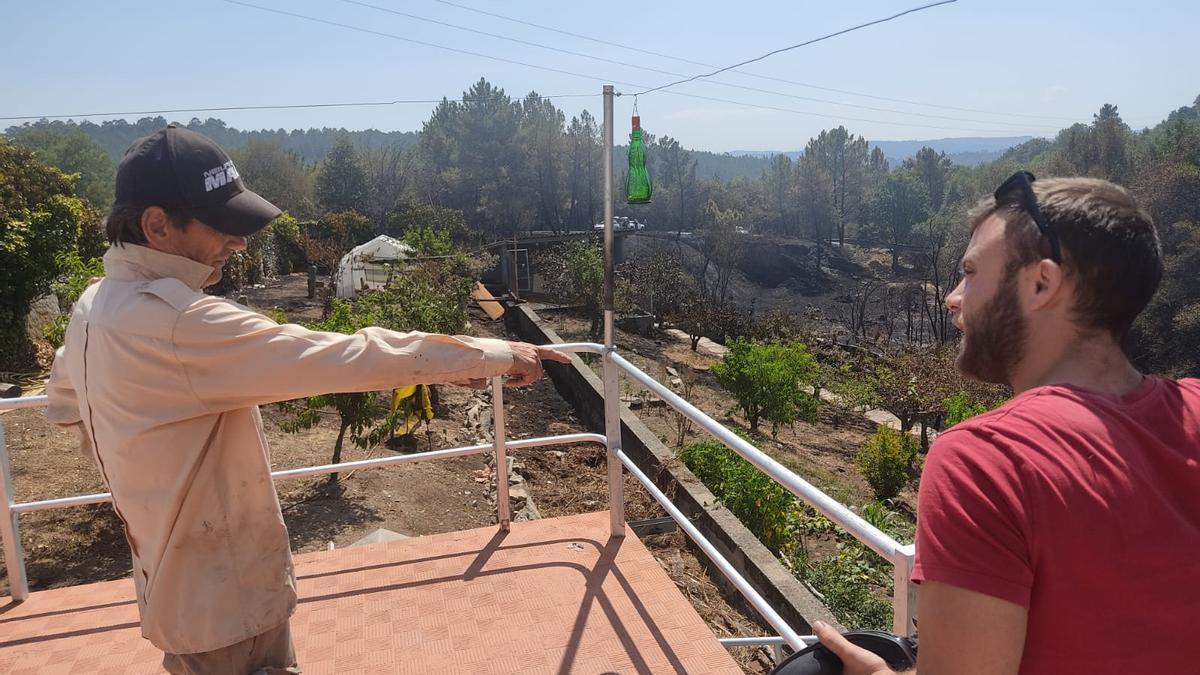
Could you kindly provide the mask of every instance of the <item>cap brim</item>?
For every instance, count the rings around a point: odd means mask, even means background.
[[[223,204],[199,209],[194,212],[196,217],[214,229],[234,236],[248,236],[264,228],[282,213],[280,209],[257,194],[249,190],[244,190]]]

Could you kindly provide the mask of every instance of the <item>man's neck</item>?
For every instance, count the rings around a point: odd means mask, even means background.
[[[1031,353],[1017,369],[1011,383],[1015,395],[1036,387],[1056,384],[1067,385],[1094,392],[1117,396],[1123,395],[1134,389],[1141,383],[1143,376],[1128,360],[1118,344],[1108,336],[1091,336],[1079,335],[1075,339],[1062,344],[1058,351],[1039,354]],[[1027,344],[1027,349],[1035,353],[1038,340],[1030,340]]]

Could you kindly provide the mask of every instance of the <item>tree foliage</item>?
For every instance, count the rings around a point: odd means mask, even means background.
[[[96,227],[101,215],[93,206],[73,194],[72,179],[62,172],[39,161],[33,152],[0,138],[0,286],[4,291],[0,296],[0,363],[6,363],[28,349],[23,323],[33,300],[50,290],[64,260],[69,260],[72,252],[86,260],[96,253],[80,251],[78,245],[82,231]]]
[[[240,175],[250,188],[283,210],[300,219],[306,219],[316,216],[314,174],[301,157],[272,142],[261,140],[253,140],[245,145],[227,151],[237,167]]]
[[[24,126],[16,129],[11,136],[13,142],[33,150],[40,161],[74,177],[73,182],[76,196],[83,198],[99,209],[106,210],[113,202],[115,186],[115,164],[100,145],[78,128],[65,126]]]
[[[712,366],[712,373],[720,384],[734,398],[748,422],[752,431],[757,431],[761,418],[771,423],[773,434],[777,433],[778,427],[802,419],[809,420],[816,419],[817,401],[811,394],[811,385],[816,375],[816,363],[803,343],[780,343],[760,344],[738,339],[728,345],[729,350],[721,362]]]
[[[598,336],[602,326],[602,298],[604,279],[604,263],[603,254],[597,242],[574,240],[543,257],[541,265],[545,275],[548,289],[564,301],[579,305],[590,320],[589,334],[593,339]]]
[[[316,181],[316,196],[319,206],[326,212],[330,213],[354,211],[360,213],[366,213],[367,181],[365,172],[359,161],[358,155],[348,135],[340,136],[321,165]]]

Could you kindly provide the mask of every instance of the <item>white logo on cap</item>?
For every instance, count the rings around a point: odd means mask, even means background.
[[[210,192],[215,189],[222,187],[231,182],[239,178],[239,174],[232,161],[228,161],[220,166],[209,170],[204,173],[205,187],[206,192]]]

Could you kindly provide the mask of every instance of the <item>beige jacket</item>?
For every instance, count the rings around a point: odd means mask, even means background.
[[[130,546],[143,635],[163,651],[182,654],[214,650],[256,635],[286,621],[294,609],[297,597],[288,537],[270,474],[269,451],[257,405],[323,393],[380,390],[407,384],[463,381],[501,375],[512,366],[511,349],[499,340],[363,329],[352,335],[310,331],[297,325],[281,325],[240,305],[199,291],[212,269],[198,262],[133,245],[111,248],[104,257],[106,277],[86,290],[74,307],[64,346],[56,356],[48,386],[48,419],[60,425],[78,426],[111,491]]]

